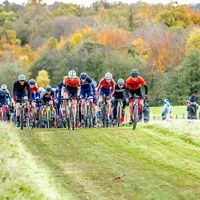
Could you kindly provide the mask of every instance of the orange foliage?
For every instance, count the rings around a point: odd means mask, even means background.
[[[129,41],[130,37],[130,33],[122,29],[114,29],[114,30],[103,33],[100,37],[99,40],[100,43],[106,46],[108,46],[112,48],[118,49],[126,45]]]

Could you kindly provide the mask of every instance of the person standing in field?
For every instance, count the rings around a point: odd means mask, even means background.
[[[188,102],[187,109],[187,119],[197,119],[198,104],[196,103],[195,98],[196,100],[196,96],[194,93],[190,98]]]
[[[164,103],[162,111],[162,120],[170,121],[171,117],[171,105],[168,99],[164,99],[163,103]]]

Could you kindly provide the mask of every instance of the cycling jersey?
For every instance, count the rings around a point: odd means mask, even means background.
[[[26,80],[22,86],[19,81],[17,81],[14,83],[13,90],[13,95],[17,97],[18,100],[25,96],[29,96],[27,97],[30,98],[30,87],[28,82]]]
[[[6,92],[3,92],[1,89],[0,92],[0,103],[4,105],[8,105],[8,103],[7,99],[11,100],[9,101],[11,102],[12,101],[11,98],[11,97],[10,93],[7,89]]]
[[[109,96],[111,94],[111,96],[114,92],[115,88],[115,84],[113,79],[109,82],[106,81],[106,78],[102,78],[97,89],[97,93],[99,93],[99,91],[101,95],[105,93],[106,93],[106,96]],[[110,94],[109,93],[108,91],[110,91]],[[100,91],[101,88],[101,92]]]
[[[75,78],[73,80],[69,78],[71,77],[67,76],[63,81],[63,85],[68,86],[74,88],[75,88],[79,87],[80,83],[80,81],[79,77],[75,76]]]
[[[63,82],[61,82],[57,85],[56,90],[56,97],[58,100],[59,102],[61,99],[61,93],[63,85]]]
[[[129,77],[126,81],[126,88],[131,91],[132,89],[132,91],[136,90],[140,91],[139,90],[141,87],[141,83],[145,88],[145,94],[149,93],[148,92],[148,88],[146,83],[142,77],[140,76],[138,76],[135,81],[132,77]]]
[[[123,88],[120,89],[118,85],[115,86],[115,91],[113,95],[114,98],[117,99],[124,99],[126,96],[125,84],[123,87]]]
[[[92,95],[92,89],[94,94],[95,91],[93,90],[95,90],[94,85],[93,86],[91,78],[87,77],[84,83],[81,79],[80,81],[81,89],[80,88],[80,93],[82,98],[85,98],[87,94],[87,97],[91,97]]]
[[[35,100],[38,96],[39,98],[39,89],[37,85],[33,85],[35,86],[32,88],[30,86],[30,91],[31,95],[30,93],[31,99],[31,100]]]
[[[42,95],[42,100],[45,104],[49,102],[50,100],[54,100],[54,93],[52,90],[50,94],[46,93],[48,92],[46,90]]]

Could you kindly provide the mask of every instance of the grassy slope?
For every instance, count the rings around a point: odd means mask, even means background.
[[[178,118],[183,118],[183,116],[184,114],[186,118],[187,114],[186,109],[186,106],[172,106],[172,116],[175,120],[176,116],[178,116]],[[162,107],[153,107],[149,108],[151,109],[151,116],[161,117],[162,109]]]
[[[21,175],[21,180],[14,176],[21,184],[25,172],[28,178],[28,182],[22,182],[22,184],[32,188],[32,190],[28,193],[37,199],[43,199],[48,196],[48,191],[53,187],[53,193],[49,195],[55,195],[51,199],[167,199],[200,199],[200,150],[197,145],[187,143],[184,139],[167,131],[161,131],[153,126],[147,126],[141,125],[134,133],[129,127],[102,129],[83,129],[70,132],[63,130],[34,130],[28,131],[12,130],[12,134],[3,130],[1,136],[6,137],[16,135],[16,142],[19,146],[23,146],[23,154],[30,157],[34,167],[26,162],[27,158],[22,156],[20,166],[25,162],[24,171],[21,172],[21,166],[18,170]],[[8,183],[1,182],[1,194],[5,193]],[[37,182],[41,182],[38,177],[41,177],[43,183],[43,189],[37,190]],[[124,175],[119,181],[115,181],[114,178]],[[17,156],[14,161],[19,162]],[[43,195],[38,197],[42,193]]]

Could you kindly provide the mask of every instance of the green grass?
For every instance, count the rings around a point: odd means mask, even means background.
[[[167,200],[171,199],[192,200],[200,199],[200,150],[198,143],[188,142],[185,138],[165,127],[163,128],[158,125],[140,125],[134,132],[130,127],[112,128],[105,129],[101,128],[97,129],[80,129],[73,132],[59,129],[55,130],[35,130],[23,131],[15,129],[1,129],[0,138],[4,145],[1,145],[1,153],[6,157],[14,153],[19,152],[12,158],[6,159],[1,172],[0,193],[0,199],[7,197],[12,190],[16,191],[10,199],[107,199],[139,199],[154,200],[158,199]],[[25,189],[25,191],[19,189],[17,185],[22,185]],[[10,170],[13,163],[16,166],[14,171]],[[6,145],[14,144],[14,149]],[[196,142],[196,137],[192,139]],[[117,177],[123,177],[116,180]]]
[[[179,119],[183,119],[183,114],[186,118],[187,115],[186,106],[172,106],[172,118],[176,119],[174,118],[178,117]],[[160,117],[161,119],[162,107],[152,107],[150,108],[151,116],[153,117],[155,116],[156,118]]]

